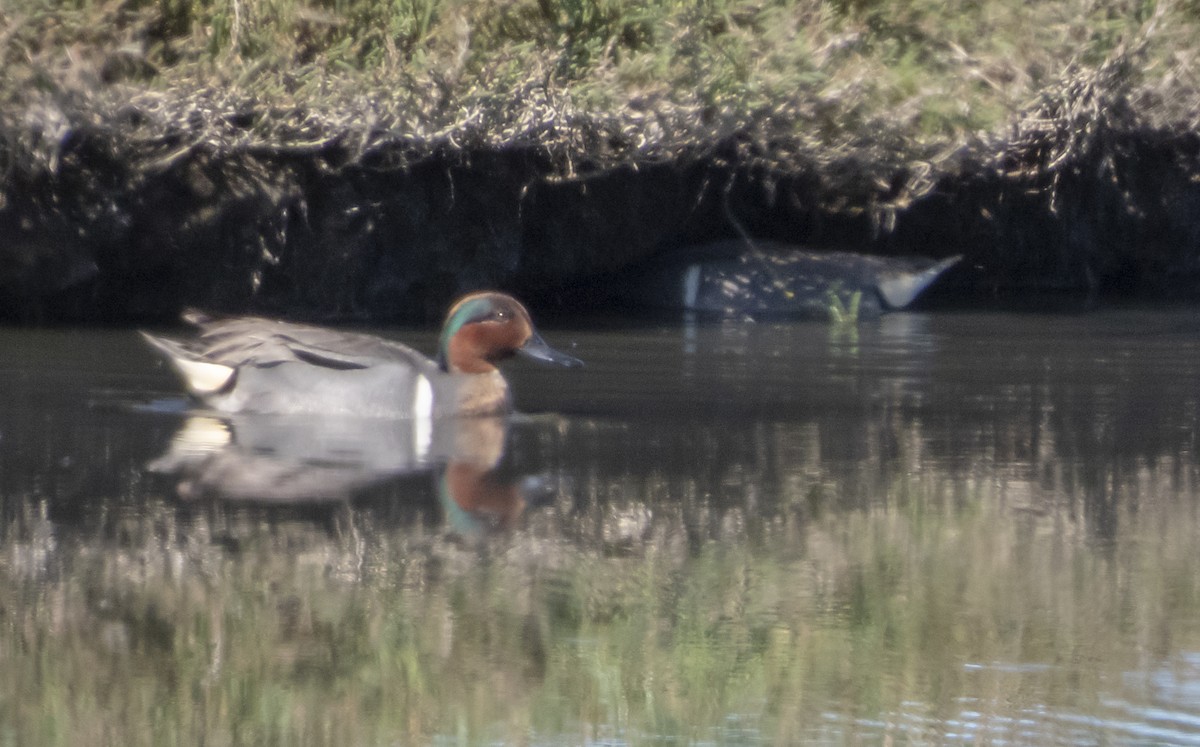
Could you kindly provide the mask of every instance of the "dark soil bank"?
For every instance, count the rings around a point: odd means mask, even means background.
[[[613,302],[612,287],[643,260],[716,240],[748,236],[816,248],[886,255],[965,256],[934,288],[932,299],[961,305],[1017,301],[1048,292],[1076,298],[1116,295],[1152,298],[1193,294],[1200,289],[1200,135],[1185,127],[1148,127],[1121,95],[1103,96],[1088,88],[1030,114],[1007,136],[965,146],[935,164],[874,158],[867,152],[811,153],[752,128],[651,158],[548,149],[528,137],[490,146],[394,136],[365,151],[334,137],[309,146],[243,147],[188,140],[186,131],[131,138],[146,127],[135,107],[101,121],[59,109],[64,124],[50,135],[46,122],[8,127],[0,141],[0,320],[27,322],[71,321],[122,322],[173,318],[186,305],[222,312],[251,311],[305,318],[394,320],[438,317],[453,295],[479,287],[507,288],[546,311],[603,309]]]

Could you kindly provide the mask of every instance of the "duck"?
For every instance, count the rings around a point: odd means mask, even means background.
[[[732,240],[692,246],[659,256],[635,269],[632,280],[620,284],[627,297],[638,304],[688,312],[710,313],[737,316],[774,315],[805,318],[830,318],[835,307],[847,306],[854,296],[858,296],[858,319],[868,319],[907,308],[962,258],[960,254],[944,258],[876,256],[849,251],[817,250],[800,245],[758,240]]]
[[[512,410],[511,393],[497,364],[516,355],[566,367],[583,366],[582,361],[550,347],[536,331],[528,311],[515,297],[492,290],[467,294],[451,305],[441,331],[436,361],[401,343],[373,335],[250,316],[217,318],[196,310],[185,312],[182,319],[199,330],[197,337],[186,341],[140,332],[143,337],[178,374],[191,396],[216,412],[290,415],[305,414],[405,418],[435,418],[505,414]]]

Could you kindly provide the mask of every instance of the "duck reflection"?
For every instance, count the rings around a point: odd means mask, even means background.
[[[460,532],[477,532],[491,527],[511,527],[527,507],[553,497],[554,490],[547,478],[512,476],[503,466],[510,416],[429,419],[318,418],[284,415],[196,416],[189,417],[174,435],[166,452],[148,464],[149,471],[174,478],[177,495],[186,501],[207,499],[254,504],[303,505],[348,501],[372,487],[403,476],[434,474],[439,498],[451,527]]]
[[[487,470],[468,462],[449,462],[441,472],[439,480],[439,499],[449,526],[460,534],[471,535],[494,529],[510,529],[516,524],[527,508],[550,502],[556,493],[556,487],[548,477],[543,475],[531,475],[516,479],[502,476],[495,470]]]

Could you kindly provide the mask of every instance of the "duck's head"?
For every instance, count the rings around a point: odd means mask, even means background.
[[[527,310],[513,297],[498,292],[480,292],[470,294],[458,300],[449,311],[440,336],[438,362],[443,371],[457,373],[480,374],[495,371],[497,362],[518,354],[547,362],[570,367],[582,365],[582,361],[550,348],[535,330]]]

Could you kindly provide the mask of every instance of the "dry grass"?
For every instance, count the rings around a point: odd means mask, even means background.
[[[785,166],[798,160],[855,158],[915,165],[914,174],[933,169],[964,146],[1004,139],[1006,152],[1047,146],[1049,162],[1087,145],[1087,138],[1113,118],[1156,125],[1195,121],[1197,9],[1185,3],[1025,3],[997,0],[961,6],[930,0],[765,2],[761,0],[719,0],[697,4],[672,2],[511,0],[299,3],[293,1],[78,2],[72,10],[38,0],[18,0],[4,13],[0,44],[5,133],[28,137],[15,151],[37,153],[48,166],[66,131],[88,127],[112,128],[156,165],[179,149],[311,151],[336,143],[357,161],[401,140],[416,158],[438,149],[537,143],[567,176],[581,157],[598,164],[668,157],[745,133],[751,146],[741,156]]]
[[[450,237],[447,225],[416,236],[406,224],[390,228],[391,244],[412,251],[394,296],[439,308],[458,285],[543,285],[645,259],[655,241],[695,241],[687,230],[656,234],[634,214],[605,214],[601,225],[522,213],[528,192],[611,176],[611,185],[657,164],[704,175],[672,200],[725,210],[729,225],[695,229],[704,236],[754,233],[870,251],[971,255],[986,288],[1033,283],[1087,289],[1196,270],[1186,205],[1195,167],[1182,136],[1197,130],[1200,73],[1193,41],[1200,31],[1200,10],[1194,2],[1048,2],[907,0],[640,2],[633,0],[326,0],[322,2],[219,0],[81,0],[64,8],[44,0],[13,0],[0,14],[0,221],[29,226],[28,249],[18,251],[8,285],[12,308],[59,309],[52,296],[60,288],[83,288],[65,268],[98,266],[105,300],[57,316],[125,315],[121,300],[146,291],[110,269],[147,260],[125,257],[125,231],[164,190],[149,186],[160,178],[183,194],[166,223],[211,225],[212,233],[157,261],[179,280],[217,244],[235,256],[221,261],[240,289],[219,283],[166,293],[209,308],[244,308],[252,298],[295,311],[319,296],[324,315],[413,313],[388,306],[364,312],[363,277],[312,273],[345,291],[314,290],[286,230],[292,215],[310,209],[314,174],[350,182],[364,174],[397,173],[423,163],[448,173],[483,154],[520,154],[520,167],[478,175],[506,185],[508,212],[471,213],[478,231]],[[369,267],[381,250],[366,230],[319,239],[310,256],[356,256],[339,267]],[[552,237],[516,279],[511,251],[528,232]],[[258,206],[251,237],[243,236],[238,196]],[[796,229],[832,220],[854,228],[817,237]],[[1171,178],[1136,173],[1149,149]],[[171,314],[170,303],[152,298],[131,313]],[[941,194],[956,210],[935,203],[915,217],[910,209]],[[908,218],[908,239],[879,247]],[[61,235],[70,236],[82,260],[65,257]],[[303,269],[293,276],[275,271],[284,257]],[[338,215],[372,213],[374,205],[348,205]],[[420,274],[424,262],[460,279]],[[482,270],[471,253],[482,245],[490,255]],[[770,221],[791,204],[791,223]],[[448,260],[443,244],[468,247]],[[151,243],[181,242],[175,231]]]

